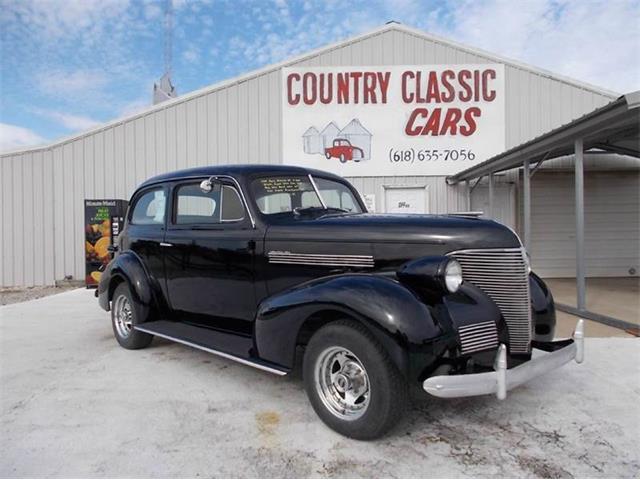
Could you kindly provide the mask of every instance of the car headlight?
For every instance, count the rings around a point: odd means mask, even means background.
[[[448,291],[452,293],[456,292],[459,288],[463,281],[462,274],[462,270],[461,266],[457,260],[450,259],[446,266],[445,271],[445,284]]]

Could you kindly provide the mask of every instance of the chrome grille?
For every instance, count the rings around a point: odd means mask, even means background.
[[[472,283],[484,291],[497,305],[501,311],[509,330],[510,349],[511,353],[526,353],[530,352],[531,336],[531,314],[528,272],[524,249],[520,248],[510,249],[484,249],[456,251],[450,254],[461,264],[463,275],[463,280]]]
[[[458,331],[462,355],[485,350],[493,349],[498,346],[498,336],[496,324],[492,321],[488,321],[459,327]]]

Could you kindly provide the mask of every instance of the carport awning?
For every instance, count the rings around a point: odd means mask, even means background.
[[[622,96],[616,100],[573,121],[463,171],[447,178],[448,183],[453,184],[478,178],[490,174],[522,166],[526,159],[531,165],[544,160],[574,154],[574,142],[576,138],[583,138],[584,150],[597,149],[640,158],[640,90]]]

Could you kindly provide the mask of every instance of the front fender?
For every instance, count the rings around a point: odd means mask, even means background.
[[[255,326],[256,347],[260,358],[292,368],[299,331],[306,320],[322,312],[336,312],[362,322],[379,339],[401,371],[407,372],[410,354],[415,347],[428,347],[436,339],[441,338],[447,328],[433,316],[431,307],[422,302],[413,292],[395,280],[387,277],[367,274],[347,274],[317,279],[272,296],[261,303],[258,310]]]
[[[115,281],[123,280],[127,282],[134,300],[140,304],[147,307],[151,307],[153,303],[153,293],[149,277],[143,266],[142,262],[134,252],[130,251],[125,251],[121,253],[110,262],[102,275],[98,287],[98,296],[101,307],[108,311],[113,291],[112,286]]]
[[[553,340],[555,333],[556,317],[554,300],[550,290],[541,278],[531,271],[529,279],[532,312],[534,327],[534,340],[540,342],[549,342]]]

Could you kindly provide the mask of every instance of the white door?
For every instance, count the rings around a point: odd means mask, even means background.
[[[637,276],[640,262],[640,173],[636,171],[616,172],[600,172],[586,171],[585,176],[585,240],[586,274],[591,277],[628,276]],[[538,172],[532,179],[532,243],[531,248],[532,266],[539,275],[549,277],[575,277],[575,203],[573,174],[564,172]]]
[[[384,187],[385,212],[390,213],[421,214],[428,213],[428,202],[427,189],[424,187]]]

